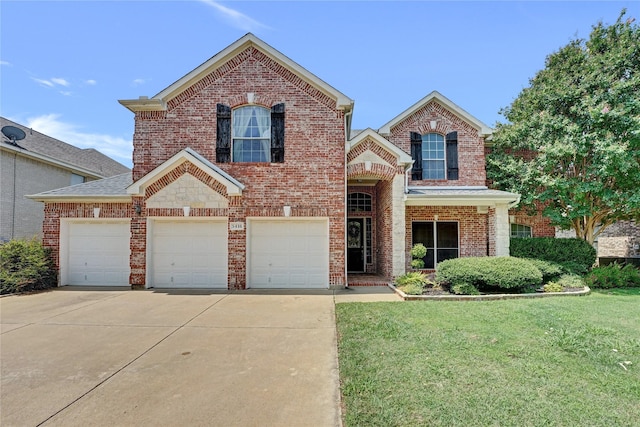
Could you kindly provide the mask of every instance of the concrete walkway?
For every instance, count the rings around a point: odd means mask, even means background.
[[[380,300],[401,301],[387,288],[369,288],[335,291],[212,292],[202,291],[133,291],[126,289],[89,289],[66,287],[43,293],[0,298],[1,328],[0,344],[1,376],[0,425],[5,426],[178,426],[341,426],[341,418],[334,307],[335,302],[375,301]]]

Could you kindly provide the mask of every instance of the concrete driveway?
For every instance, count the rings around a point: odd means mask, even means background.
[[[232,426],[340,426],[341,420],[334,306],[334,300],[355,301],[354,293],[349,291],[293,291],[217,293],[204,291],[132,291],[128,289],[93,289],[65,287],[42,293],[1,298],[1,391],[0,424],[4,426],[130,426],[209,425]],[[378,299],[377,292],[364,291],[363,300]],[[381,290],[380,299],[397,300],[389,291]]]

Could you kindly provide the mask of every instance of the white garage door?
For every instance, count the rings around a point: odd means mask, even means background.
[[[130,226],[128,221],[120,222],[70,222],[68,226],[67,284],[72,285],[99,286],[128,286],[130,269],[129,265],[130,251]]]
[[[329,255],[328,220],[292,220],[251,220],[248,232],[249,280],[248,286],[254,288],[328,288],[329,282]]]
[[[150,244],[151,252],[151,286],[158,288],[218,288],[227,289],[227,221],[155,221],[152,226],[152,236]]]

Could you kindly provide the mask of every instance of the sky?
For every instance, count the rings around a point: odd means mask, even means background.
[[[355,101],[352,129],[379,128],[435,89],[490,127],[504,120],[499,111],[511,103],[545,64],[545,57],[577,38],[587,38],[595,23],[613,24],[624,7],[628,17],[640,19],[640,1],[444,1],[225,1],[203,0],[163,1],[58,1],[0,0],[0,115],[80,148],[95,148],[130,167],[135,116],[117,101],[155,95],[241,37],[250,32]]]

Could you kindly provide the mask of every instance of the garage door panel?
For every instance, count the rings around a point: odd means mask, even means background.
[[[227,288],[227,221],[180,221],[156,221],[152,227],[152,237],[150,245],[151,254],[152,286],[156,287],[185,288]]]
[[[328,288],[328,228],[326,219],[318,220],[301,220],[293,219],[280,221],[266,220],[253,220],[249,230],[248,239],[249,287],[260,288]]]
[[[97,286],[125,286],[129,284],[130,229],[129,222],[77,222],[70,222],[68,226],[67,244],[68,250],[66,269],[67,284],[72,285]]]

